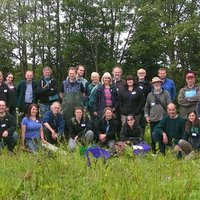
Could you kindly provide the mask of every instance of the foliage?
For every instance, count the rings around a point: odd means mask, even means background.
[[[4,199],[89,199],[149,199],[199,199],[199,189],[198,187],[200,178],[199,175],[199,160],[191,161],[179,161],[170,154],[165,157],[161,156],[153,157],[151,155],[134,157],[134,159],[127,156],[109,159],[104,165],[101,159],[96,162],[93,159],[91,168],[87,167],[85,158],[80,156],[78,152],[74,153],[68,153],[65,156],[59,155],[53,157],[46,154],[41,154],[33,155],[18,152],[17,155],[9,156],[5,153],[1,154],[0,173],[1,180],[0,187],[0,198]]]

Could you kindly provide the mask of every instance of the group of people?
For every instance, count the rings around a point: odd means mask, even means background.
[[[122,68],[119,66],[115,66],[112,71],[112,76],[109,72],[105,72],[100,79],[100,75],[96,72],[92,72],[90,82],[84,78],[85,68],[82,64],[75,67],[70,67],[68,70],[67,78],[63,81],[60,88],[57,80],[53,78],[51,68],[46,66],[43,70],[43,75],[40,80],[36,82],[32,71],[28,70],[25,74],[25,79],[19,82],[17,86],[13,83],[14,75],[10,72],[4,77],[2,71],[0,74],[0,150],[6,145],[11,153],[19,137],[16,131],[16,108],[18,108],[20,127],[21,148],[31,152],[37,152],[42,143],[48,142],[56,146],[62,138],[68,141],[68,146],[71,151],[75,151],[77,142],[87,146],[94,143],[110,148],[114,146],[117,140],[123,141],[129,144],[138,144],[144,140],[146,123],[150,124],[151,144],[153,154],[157,153],[156,143],[158,142],[160,151],[164,156],[166,146],[169,146],[184,155],[188,154],[194,149],[198,150],[200,147],[200,124],[199,120],[200,112],[200,92],[199,88],[195,83],[196,74],[192,71],[188,71],[185,75],[186,85],[178,92],[178,103],[180,107],[180,115],[177,114],[176,106],[174,103],[176,96],[176,87],[174,81],[167,77],[167,70],[164,68],[159,68],[157,76],[153,77],[151,82],[146,80],[146,70],[141,68],[137,72],[137,77],[129,75],[124,79],[122,79]]]

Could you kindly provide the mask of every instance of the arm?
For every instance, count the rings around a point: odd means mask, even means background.
[[[45,143],[44,135],[43,130],[43,128],[42,125],[39,131],[41,140],[42,140],[42,143]]]

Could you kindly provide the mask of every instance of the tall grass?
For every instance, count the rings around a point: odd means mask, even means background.
[[[47,153],[40,153],[33,155],[21,152],[10,156],[5,152],[0,156],[0,199],[56,199],[79,200],[83,199],[88,200],[92,199],[97,200],[118,199],[123,200],[142,199],[153,200],[157,199],[161,200],[170,199],[200,199],[200,160],[187,161],[185,160],[179,161],[170,153],[165,157],[161,156],[153,157],[149,154],[145,156],[138,156],[134,158],[126,155],[122,157],[109,159],[104,165],[103,160],[99,159],[96,161],[92,158],[92,163],[91,168],[87,166],[85,157],[79,155],[78,151],[74,153],[67,152],[66,156],[60,155],[50,155]]]

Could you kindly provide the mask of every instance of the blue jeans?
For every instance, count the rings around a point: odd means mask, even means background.
[[[32,138],[25,138],[25,144],[32,153],[36,153],[41,145],[40,139]]]
[[[43,118],[46,112],[50,110],[50,105],[48,105],[40,103],[39,105],[40,107],[40,113],[42,118]]]
[[[14,148],[16,144],[18,139],[18,135],[17,132],[14,132],[12,136],[11,137],[9,136],[0,138],[0,151],[4,148],[5,144],[7,146],[9,151],[13,151]]]

